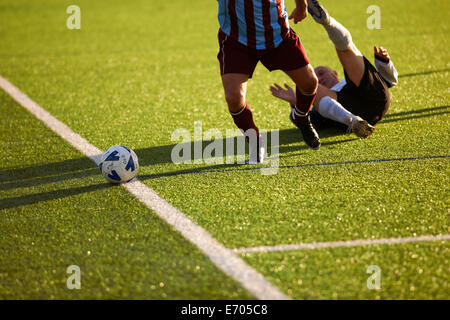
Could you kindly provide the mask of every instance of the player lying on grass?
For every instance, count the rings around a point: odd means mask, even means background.
[[[382,47],[374,47],[376,68],[363,56],[353,43],[350,32],[343,26],[328,14],[325,8],[315,0],[308,0],[308,11],[317,23],[322,24],[335,46],[338,57],[344,69],[345,79],[338,81],[337,72],[326,66],[315,67],[315,72],[319,80],[318,94],[314,102],[314,109],[310,112],[313,125],[318,129],[330,127],[338,127],[345,128],[350,132],[354,132],[358,137],[367,138],[373,133],[374,127],[384,116],[390,106],[390,94],[388,88],[397,85],[398,75],[387,51]],[[286,90],[275,83],[270,89],[274,96],[289,102],[293,109],[297,100],[294,91],[285,83]],[[292,109],[291,118],[294,112]]]
[[[249,131],[256,133],[255,139],[250,139],[250,152],[249,163],[263,162],[264,148],[259,137],[259,131],[253,120],[252,112],[247,103],[246,99],[247,83],[259,61],[269,70],[282,70],[296,83],[296,93],[292,120],[301,131],[303,139],[308,146],[315,149],[320,146],[320,140],[310,121],[309,112],[317,93],[318,81],[299,38],[294,31],[290,29],[284,0],[218,0],[219,8],[218,16],[220,27],[218,35],[219,49],[218,57],[225,96],[229,111],[236,125],[246,136]],[[296,7],[288,19],[294,19],[294,24],[307,17],[307,0],[295,0]],[[251,150],[258,150],[255,157]]]

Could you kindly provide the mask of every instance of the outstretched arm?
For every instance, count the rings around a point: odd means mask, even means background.
[[[398,73],[392,62],[388,52],[385,48],[381,47],[376,47],[375,45],[374,49],[375,59],[375,65],[377,69],[380,74],[386,81],[391,86],[397,85],[398,81]]]

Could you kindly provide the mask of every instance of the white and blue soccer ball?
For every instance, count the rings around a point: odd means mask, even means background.
[[[102,156],[99,166],[103,176],[111,183],[122,183],[127,182],[135,178],[138,172],[139,167],[138,158],[134,151],[126,146],[120,145],[115,145],[106,150]]]

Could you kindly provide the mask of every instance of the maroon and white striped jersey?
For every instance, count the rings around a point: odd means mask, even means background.
[[[218,18],[221,30],[228,36],[237,41],[250,48],[259,50],[275,48],[281,43],[289,31],[288,15],[287,14],[284,0],[218,0],[219,8]]]

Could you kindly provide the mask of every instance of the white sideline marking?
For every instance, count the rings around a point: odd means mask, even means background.
[[[122,186],[136,197],[165,221],[173,227],[194,244],[219,268],[237,281],[246,289],[256,297],[263,300],[289,300],[290,298],[273,285],[258,272],[247,264],[230,249],[226,248],[216,240],[205,230],[191,220],[184,214],[176,208],[172,206],[155,192],[137,179]],[[38,105],[26,95],[4,78],[0,76],[0,87],[10,95],[16,101],[48,126],[48,127],[82,153],[98,165],[102,151],[74,132],[67,126]]]
[[[390,244],[406,243],[430,241],[441,241],[450,240],[450,235],[434,235],[429,236],[423,236],[411,237],[395,238],[373,239],[363,240],[343,241],[329,242],[307,243],[283,245],[253,247],[245,248],[237,248],[232,250],[237,254],[247,253],[268,252],[285,251],[304,250],[324,248],[349,247],[369,245]]]

